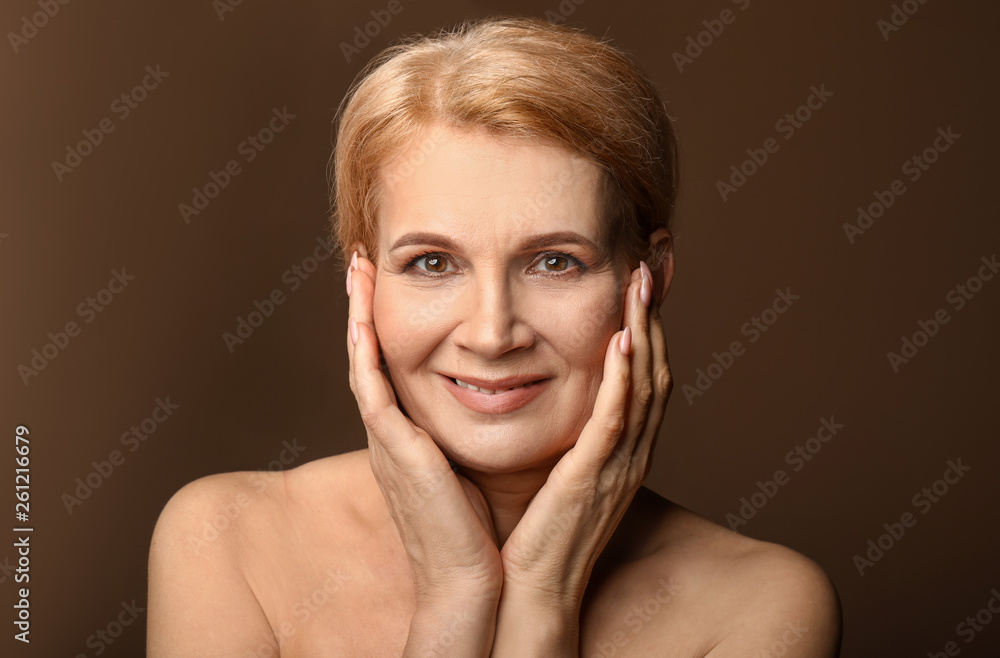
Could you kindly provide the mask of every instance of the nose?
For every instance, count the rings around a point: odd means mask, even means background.
[[[471,351],[485,359],[497,359],[510,352],[531,345],[533,338],[532,330],[523,320],[522,312],[526,305],[523,293],[519,294],[502,268],[481,270],[468,280],[459,298],[457,313],[461,321],[453,332],[453,339],[456,345]]]

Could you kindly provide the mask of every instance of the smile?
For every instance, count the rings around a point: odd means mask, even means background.
[[[489,414],[507,413],[524,407],[534,400],[546,389],[550,379],[542,379],[507,388],[491,389],[482,388],[442,374],[441,379],[444,385],[456,400],[472,411]]]
[[[471,389],[472,390],[487,394],[495,394],[526,387],[536,384],[538,382],[530,382],[517,386],[493,390],[479,387],[462,381],[455,378],[450,378],[459,386]]]

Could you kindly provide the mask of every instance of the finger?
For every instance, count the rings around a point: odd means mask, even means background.
[[[355,319],[353,323],[365,322],[374,328],[373,309],[373,301],[376,273],[374,266],[365,258],[355,251],[348,269],[347,279],[350,288],[347,341],[351,390],[356,392],[353,370],[350,366],[354,359],[355,345],[352,336],[351,318]]]
[[[368,289],[364,285],[366,278],[372,282],[371,290],[374,291],[374,283],[377,273],[373,265],[357,251],[354,251],[348,267],[346,278],[349,297],[349,318],[353,317],[357,321],[368,322],[374,326],[371,316],[371,304],[367,302],[365,293]],[[354,345],[350,335],[348,335],[348,354],[353,356]]]
[[[350,261],[349,260],[346,276],[346,286],[348,294],[348,314],[347,329],[345,337],[349,360],[348,368],[349,372],[349,380],[351,391],[357,395],[354,376],[353,362],[354,360],[354,341],[352,338],[352,325],[351,320],[354,316],[355,310],[355,299],[356,295],[353,285],[353,272],[356,253],[355,251]]]
[[[374,472],[384,495],[421,502],[437,494],[443,488],[451,488],[453,494],[459,490],[457,480],[446,458],[429,435],[403,414],[398,405],[392,385],[380,368],[378,340],[373,325],[356,318],[355,323],[357,338],[354,348],[351,369],[359,410],[367,431],[369,454]],[[360,315],[370,314],[371,293],[374,285],[366,272],[359,268],[352,272],[353,297],[357,297],[354,307]]]
[[[652,374],[653,396],[645,426],[636,446],[636,452],[640,454],[647,454],[650,465],[652,461],[652,455],[664,416],[667,403],[673,387],[673,383],[662,320],[658,307],[651,306],[649,323],[650,327],[649,336],[652,353]]]
[[[641,299],[641,290],[643,286],[643,272],[640,266],[626,294],[624,320],[632,330],[633,352],[631,362],[631,380],[630,393],[627,399],[627,418],[626,429],[617,448],[623,456],[631,457],[634,453],[637,442],[644,429],[653,395],[652,377],[653,373],[652,353],[649,332],[649,325],[650,310]],[[652,277],[647,275],[645,283],[652,295]]]
[[[352,373],[356,388],[355,392],[363,421],[369,430],[369,444],[373,436],[384,447],[392,451],[413,442],[418,438],[418,430],[402,413],[397,406],[392,388],[380,368],[378,353],[377,338],[371,326],[365,322],[357,321],[356,326],[358,338],[354,350],[354,357],[352,363]]]
[[[436,536],[454,538],[454,527],[479,527],[492,533],[492,543],[496,545],[496,537],[485,500],[475,498],[476,488],[470,483],[463,484],[429,434],[405,416],[396,403],[392,386],[380,368],[377,338],[374,328],[365,322],[357,322],[357,340],[352,367],[357,388],[356,395],[368,438],[369,458],[376,481],[402,534],[417,536],[429,528],[416,529],[421,524],[430,524],[441,530]],[[456,509],[454,501],[459,501]]]
[[[623,337],[627,332],[631,339],[631,328],[626,329],[615,333],[608,345],[605,356],[604,375],[596,398],[592,415],[585,425],[575,446],[569,452],[572,456],[573,467],[581,467],[591,473],[599,472],[616,446],[626,424],[625,406],[629,385],[631,356],[622,353],[620,346]],[[630,344],[628,347],[630,354],[632,349]]]

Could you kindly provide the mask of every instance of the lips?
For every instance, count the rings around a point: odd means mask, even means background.
[[[495,388],[479,387],[456,378],[454,380],[457,385],[466,388],[486,394],[494,394],[501,393],[533,385],[535,381],[505,388]]]
[[[460,386],[488,393],[502,392],[542,381],[549,378],[543,374],[529,374],[489,380],[470,376],[451,373],[441,373]]]
[[[551,379],[534,375],[493,381],[474,379],[470,382],[464,379],[442,374],[442,381],[450,393],[465,407],[475,412],[489,414],[499,414],[511,412],[526,406],[547,389]]]

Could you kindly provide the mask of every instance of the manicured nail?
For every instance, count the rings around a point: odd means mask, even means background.
[[[627,356],[629,354],[631,343],[631,334],[630,327],[626,327],[620,339],[620,349],[623,354]]]
[[[642,282],[640,292],[641,299],[648,308],[651,304],[652,292],[652,276],[648,267],[644,261],[640,261],[640,267],[642,275]]]
[[[357,267],[357,251],[355,250],[352,255],[351,266],[354,269],[358,268]]]
[[[356,346],[359,337],[358,328],[356,322],[352,316],[349,321],[350,327],[350,333],[352,341],[352,344]]]
[[[347,293],[349,297],[351,294],[352,282],[352,278],[351,273],[353,268],[349,268],[347,273],[346,282]]]

